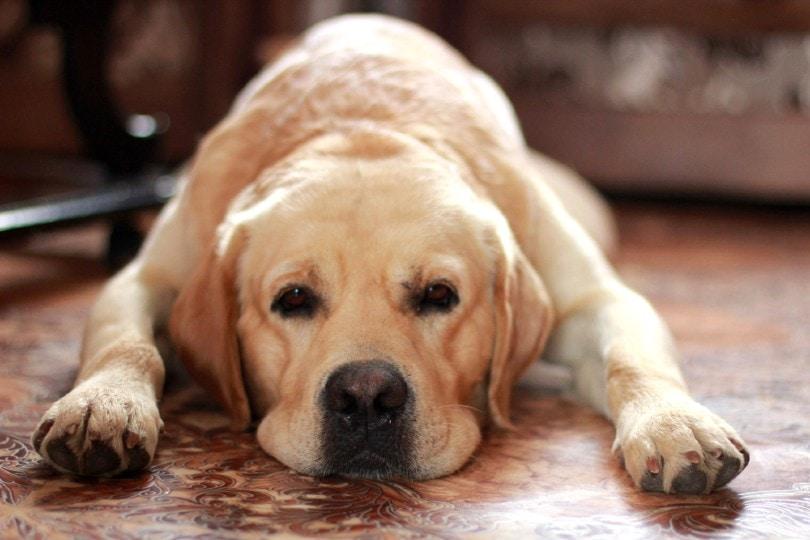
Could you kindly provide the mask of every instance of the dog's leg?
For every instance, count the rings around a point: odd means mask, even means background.
[[[73,389],[49,408],[32,436],[33,447],[51,464],[61,471],[86,475],[108,475],[142,469],[152,460],[162,424],[157,407],[164,379],[164,366],[154,342],[154,327],[168,311],[185,264],[184,253],[188,251],[177,236],[183,229],[177,226],[176,205],[172,203],[165,210],[138,257],[120,272],[105,286],[89,317],[82,347],[80,369]]]
[[[532,210],[518,215],[522,222],[512,224],[522,248],[544,280],[557,314],[557,324],[546,353],[551,358],[573,366],[578,393],[606,413],[616,425],[615,450],[623,457],[626,468],[636,484],[646,490],[685,493],[702,493],[725,485],[743,469],[748,461],[748,454],[738,434],[726,422],[690,398],[676,361],[676,352],[668,329],[648,302],[621,282],[596,244],[568,213],[540,176],[524,166],[516,174],[523,176]]]

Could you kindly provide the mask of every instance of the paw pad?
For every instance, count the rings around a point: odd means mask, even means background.
[[[107,474],[114,472],[120,467],[121,460],[115,450],[106,443],[102,441],[93,441],[89,450],[84,453],[81,468],[79,472],[81,474],[93,476]]]

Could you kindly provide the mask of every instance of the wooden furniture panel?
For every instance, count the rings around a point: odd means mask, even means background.
[[[753,32],[810,32],[810,4],[805,0],[645,0],[555,0],[530,1],[500,0],[475,0],[485,17],[494,17],[501,21],[514,24],[524,24],[528,21],[539,20],[554,24],[611,28],[618,26],[671,26],[715,35],[728,36],[748,35]]]
[[[604,189],[621,194],[674,194],[749,199],[779,202],[810,201],[810,120],[797,116],[746,116],[682,114],[644,114],[549,105],[540,96],[523,93],[512,96],[529,144],[570,165]]]
[[[810,36],[810,2],[799,0],[769,1],[727,0],[549,0],[535,2],[512,0],[474,0],[463,3],[449,3],[444,11],[426,7],[422,12],[431,27],[443,33],[473,61],[498,80],[514,103],[530,145],[572,165],[605,190],[623,193],[714,197],[802,204],[810,202],[810,110],[807,101],[791,110],[768,110],[769,104],[729,114],[681,107],[665,112],[637,110],[625,104],[611,104],[608,99],[586,100],[532,79],[532,64],[526,61],[526,32],[533,27],[590,31],[595,38],[580,50],[574,48],[568,55],[587,55],[621,29],[658,29],[666,27],[694,39],[708,51],[722,46],[761,55],[760,42],[770,36]],[[709,61],[701,69],[724,69]],[[460,28],[449,29],[455,22]]]

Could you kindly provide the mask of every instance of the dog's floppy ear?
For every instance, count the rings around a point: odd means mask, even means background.
[[[488,400],[490,418],[498,427],[512,428],[509,415],[512,386],[532,361],[537,361],[550,332],[552,321],[551,303],[542,281],[519,248],[515,245],[511,248],[504,249],[497,273],[495,291],[496,323],[495,345],[489,373]],[[513,240],[506,241],[514,244]]]
[[[243,381],[240,350],[236,330],[239,309],[235,286],[237,260],[244,241],[244,235],[239,227],[235,227],[225,240],[215,239],[209,251],[181,291],[172,310],[169,327],[171,338],[180,357],[193,377],[220,402],[230,416],[233,429],[243,430],[248,427],[251,419],[250,408]]]

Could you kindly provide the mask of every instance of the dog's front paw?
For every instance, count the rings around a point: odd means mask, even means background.
[[[665,401],[645,406],[628,406],[617,421],[617,432],[614,449],[624,461],[625,467],[637,486],[646,491],[685,494],[701,494],[723,487],[740,473],[749,463],[749,453],[736,431],[719,417],[692,400],[686,399],[671,402]]]
[[[111,385],[87,381],[53,404],[44,415],[32,437],[32,445],[48,463],[61,471],[80,475],[109,476],[126,472],[134,472],[146,467],[152,459],[162,424],[155,401],[123,386]]]

